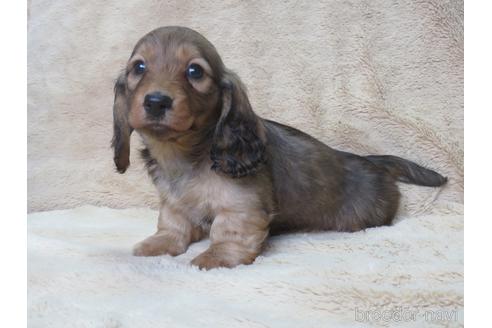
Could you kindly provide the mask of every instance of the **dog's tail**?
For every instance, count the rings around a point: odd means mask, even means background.
[[[436,172],[425,168],[415,163],[396,156],[386,155],[372,155],[364,157],[374,164],[385,169],[387,171],[396,179],[401,182],[425,186],[436,187],[444,185],[448,179]]]

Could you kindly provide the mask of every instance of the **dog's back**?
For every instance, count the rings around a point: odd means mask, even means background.
[[[278,210],[271,225],[271,233],[298,230],[323,230],[356,231],[370,227],[390,224],[397,212],[400,195],[396,182],[400,181],[430,186],[440,186],[447,180],[435,172],[424,168],[412,162],[393,156],[372,156],[364,157],[332,149],[314,138],[294,128],[271,121],[265,121],[269,141],[267,154],[272,166],[272,177]]]

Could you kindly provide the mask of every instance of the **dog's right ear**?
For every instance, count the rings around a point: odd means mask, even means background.
[[[129,107],[128,103],[127,94],[126,77],[124,72],[118,78],[115,84],[114,89],[115,95],[113,109],[113,137],[111,143],[111,145],[114,150],[114,162],[119,173],[124,173],[129,166],[130,144],[130,136],[133,130],[130,126],[128,122]]]

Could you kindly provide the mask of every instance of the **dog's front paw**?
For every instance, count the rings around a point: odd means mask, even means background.
[[[241,252],[236,249],[233,251],[228,250],[227,247],[222,246],[218,246],[212,245],[209,249],[204,252],[191,261],[191,265],[197,266],[201,269],[207,270],[220,267],[232,268],[238,265],[243,264],[251,264],[254,260],[257,254],[253,254],[246,252]]]
[[[167,254],[172,256],[176,256],[181,254],[185,252],[187,247],[186,243],[180,243],[166,235],[153,235],[138,243],[134,246],[133,251],[133,255],[138,256],[157,256]]]
[[[200,268],[200,269],[204,269],[207,270],[219,267],[231,267],[228,262],[221,258],[213,255],[212,253],[207,251],[203,253],[194,258],[191,262],[191,264]]]

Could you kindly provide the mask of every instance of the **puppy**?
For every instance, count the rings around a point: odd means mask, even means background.
[[[291,231],[330,230],[351,232],[391,223],[397,210],[400,196],[396,183],[398,181],[425,186],[441,186],[448,180],[437,173],[404,159],[393,156],[361,156],[335,150],[297,129],[258,117],[253,111],[244,86],[236,74],[226,68],[213,45],[200,34],[188,28],[171,26],[159,28],[144,36],[136,45],[125,69],[118,78],[115,86],[113,147],[115,164],[118,171],[123,174],[129,165],[129,139],[133,129],[139,133],[145,147],[141,153],[160,198],[160,210],[156,233],[136,245],[133,253],[138,256],[177,255],[184,253],[189,245],[209,235],[211,243],[210,247],[190,262],[200,268],[230,267],[252,263],[261,251],[264,242],[268,235]]]

